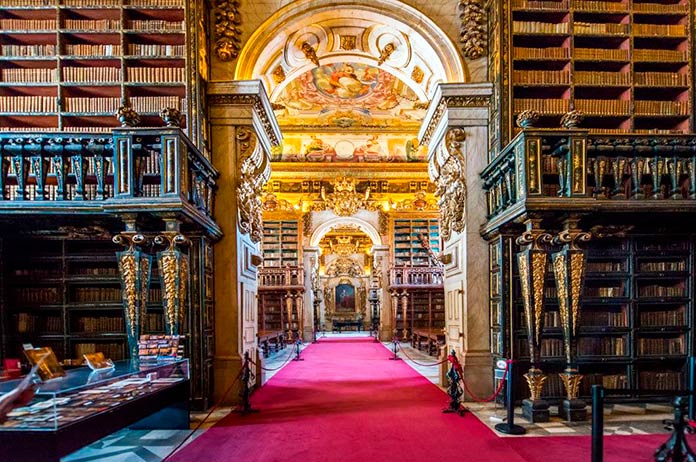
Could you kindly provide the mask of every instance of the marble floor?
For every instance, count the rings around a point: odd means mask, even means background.
[[[184,446],[234,410],[229,407],[219,407],[211,413],[191,413],[191,431],[177,430],[136,430],[124,429],[106,437],[61,459],[62,462],[159,462],[173,450],[179,443],[188,438]],[[630,434],[667,433],[661,421],[671,417],[671,407],[663,404],[648,404],[620,405],[605,406],[605,434]],[[565,435],[585,435],[591,432],[590,422],[582,423],[568,423],[557,417],[552,417],[551,422],[532,424],[522,418],[521,409],[517,408],[514,421],[528,430],[526,436]],[[437,358],[413,348],[407,343],[400,343],[398,355],[407,364],[440,388],[446,390],[440,382],[440,370]],[[506,414],[505,409],[494,403],[479,403],[467,402],[464,407],[492,429],[503,420]],[[272,354],[262,362],[263,368],[272,370],[262,372],[263,383],[268,380],[292,360],[296,355],[295,346],[289,346],[285,349]],[[364,336],[370,333],[360,332],[351,332],[337,333],[326,332],[319,335],[327,338]],[[383,342],[386,349],[393,352],[393,343]],[[552,414],[557,413],[557,409],[552,408]],[[206,422],[196,429],[203,420]]]

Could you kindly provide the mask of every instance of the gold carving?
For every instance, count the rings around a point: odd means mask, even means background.
[[[569,129],[573,129],[578,127],[584,120],[585,117],[583,112],[576,110],[572,110],[562,116],[560,123],[562,127]]]
[[[177,247],[186,244],[188,241],[185,236],[176,232],[168,232],[155,237],[154,242],[168,247],[157,254],[162,287],[162,298],[164,309],[166,334],[171,335],[178,335],[180,326],[183,321],[187,302],[189,276],[189,267],[188,256]]]
[[[276,85],[281,83],[285,80],[286,76],[286,75],[282,66],[278,65],[274,70],[272,73],[273,80]]]
[[[320,66],[319,59],[317,55],[316,50],[309,42],[306,41],[301,44],[301,50],[307,59],[316,65],[316,66]]]
[[[529,281],[529,268],[528,261],[525,255],[520,254],[518,257],[518,269],[520,276],[520,284],[526,321],[526,326],[533,326],[534,322],[530,300],[531,293]],[[533,335],[529,335],[529,339],[533,339]],[[534,348],[531,344],[529,348]]]
[[[371,211],[377,210],[378,206],[375,202],[370,200],[370,190],[369,186],[363,194],[359,194],[355,189],[355,183],[353,178],[346,177],[336,178],[333,187],[333,193],[327,194],[324,186],[321,187],[320,200],[312,206],[314,210],[325,210],[330,209],[338,216],[352,216],[360,209]]]
[[[525,110],[518,114],[516,121],[517,126],[521,128],[532,128],[539,121],[540,117],[540,113],[536,111],[532,110]]]
[[[214,0],[215,28],[215,50],[219,59],[223,61],[229,61],[235,59],[239,54],[241,47],[241,30],[239,27],[241,24],[239,9],[239,1],[219,0]]]
[[[527,381],[530,391],[530,400],[535,401],[541,398],[543,387],[547,378],[547,376],[540,370],[535,368],[531,368],[524,376]]]
[[[579,374],[574,370],[567,370],[563,373],[560,373],[559,376],[563,383],[566,390],[567,400],[573,400],[578,398],[580,385],[584,375]]]
[[[553,255],[553,264],[554,270],[561,323],[564,329],[569,329],[572,336],[574,332],[575,316],[573,313],[573,321],[572,325],[569,317],[569,306],[568,290],[566,286],[566,259],[564,253],[557,253]],[[565,339],[565,351],[568,364],[571,360],[570,341]]]
[[[486,32],[485,9],[481,0],[459,0],[459,8],[462,12],[460,15],[461,26],[460,41],[463,45],[463,56],[470,59],[477,59],[483,57],[486,52]]]
[[[238,151],[240,160],[240,174],[237,189],[237,202],[239,213],[239,223],[241,234],[249,234],[252,242],[260,242],[263,235],[263,221],[262,217],[263,205],[261,198],[262,190],[270,176],[270,161],[258,142],[256,136],[249,127],[239,127],[237,134]]]
[[[303,235],[306,237],[310,237],[312,233],[313,229],[312,228],[312,218],[311,213],[307,213],[303,215],[302,220]]]
[[[411,77],[416,83],[421,84],[424,78],[424,73],[422,69],[418,66],[414,66],[411,76]]]
[[[272,211],[288,211],[292,212],[296,211],[295,207],[288,201],[284,199],[278,199],[276,195],[271,192],[269,192],[264,195],[262,202],[263,202],[263,210],[271,212]]]
[[[380,52],[380,56],[378,60],[378,65],[382,65],[386,60],[388,60],[393,53],[396,49],[396,45],[394,43],[390,42],[389,44],[388,42]]]
[[[394,203],[391,203],[391,207],[395,210],[417,210],[415,211],[433,210],[437,209],[438,205],[436,201],[428,200],[426,191],[421,190],[414,192],[414,199],[406,199],[402,201]]]
[[[354,241],[350,236],[346,235],[338,235],[335,240],[329,242],[329,247],[330,251],[344,257],[357,253],[360,253],[361,249],[360,242],[357,240]]]
[[[466,199],[465,166],[464,156],[462,151],[463,143],[466,137],[463,128],[450,128],[445,136],[446,160],[440,165],[436,155],[430,162],[430,175],[436,185],[435,195],[439,196],[438,203],[440,210],[440,227],[442,238],[446,241],[450,239],[452,232],[462,232],[464,227]]]
[[[356,47],[356,42],[357,37],[352,35],[341,35],[340,38],[340,48],[343,50],[354,50]]]
[[[115,115],[122,127],[134,127],[140,124],[141,120],[140,116],[131,106],[125,105],[127,106],[121,106],[117,111]]]

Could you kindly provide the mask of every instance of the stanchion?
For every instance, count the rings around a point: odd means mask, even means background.
[[[602,385],[592,385],[592,417],[591,440],[591,462],[603,462],[603,449],[604,405],[604,389]]]
[[[515,387],[513,362],[509,361],[507,364],[507,372],[505,380],[507,381],[506,388],[506,405],[507,415],[506,422],[495,425],[495,430],[501,433],[513,435],[521,435],[526,433],[525,428],[514,423],[514,389]]]
[[[241,379],[241,387],[240,394],[241,402],[239,407],[234,410],[242,415],[259,412],[259,410],[251,407],[250,397],[252,388],[251,381],[256,377],[251,370],[251,362],[248,351],[244,353],[244,362],[242,368]]]
[[[692,356],[690,357],[689,376],[689,420],[696,420],[696,361],[696,357]]]
[[[696,432],[692,427],[688,425],[685,418],[687,413],[687,402],[683,397],[679,396],[674,399],[674,420],[664,420],[665,428],[672,431],[670,438],[656,450],[654,458],[655,462],[692,462],[696,460],[696,456],[687,443],[685,436],[686,433],[692,434]]]
[[[300,353],[301,351],[300,347],[302,344],[302,342],[298,335],[298,337],[295,343],[296,349],[295,351],[296,355],[293,361],[302,361],[305,359],[300,357]]]
[[[395,337],[394,337],[392,342],[393,346],[393,357],[389,358],[391,360],[401,360],[401,359],[397,354],[398,350],[398,346],[399,342],[397,338]]]
[[[463,416],[466,410],[461,403],[460,399],[463,394],[463,391],[460,385],[460,381],[463,377],[463,370],[456,356],[456,353],[453,349],[447,359],[450,363],[450,369],[447,374],[449,381],[448,394],[450,397],[449,407],[441,411],[444,413],[457,413],[461,416]]]

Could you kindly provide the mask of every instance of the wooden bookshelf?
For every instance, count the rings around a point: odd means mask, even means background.
[[[186,117],[182,125],[199,147],[201,139],[188,127],[200,125],[191,123],[186,116],[193,108],[205,112],[195,96],[201,92],[199,75],[195,86],[186,75],[193,61],[189,45],[195,39],[186,25],[186,18],[206,15],[203,11],[188,12],[185,0],[111,0],[107,1],[37,0],[9,0],[0,7],[0,131],[17,128],[50,131],[98,131],[119,125],[114,115],[119,106],[130,104],[141,116],[141,126],[163,126],[158,112],[167,107],[179,109]]]
[[[300,243],[300,229],[298,220],[264,220],[264,233],[261,246],[264,258],[263,267],[279,268],[287,266],[298,266],[298,263],[301,259],[299,243]]]
[[[609,388],[634,388],[646,391],[674,390],[686,387],[687,358],[693,354],[693,294],[692,260],[694,241],[692,236],[657,237],[653,236],[632,236],[627,238],[597,240],[588,244],[586,275],[580,315],[578,322],[577,365],[588,380],[582,384],[581,394],[587,398],[592,384],[602,384]],[[515,247],[511,239],[501,237],[489,243],[490,258],[491,350],[494,354],[529,361],[526,325],[514,255]],[[541,367],[550,377],[565,367],[563,339],[553,273],[547,275],[544,309],[544,324],[541,347]],[[562,399],[565,390],[550,383],[544,394],[547,398]],[[509,315],[506,306],[506,290],[512,290],[513,316]],[[506,269],[512,267],[512,281],[506,282]],[[526,396],[522,385],[519,396]]]
[[[431,247],[435,254],[439,253],[441,248],[438,220],[435,218],[429,218],[425,217],[416,219],[402,219],[400,218],[394,219],[393,226],[394,258],[394,266],[430,266],[431,262],[427,250],[422,247],[418,235],[425,234],[428,238]]]
[[[689,83],[692,78],[692,28],[690,11],[695,7],[691,0],[617,0],[595,1],[581,0],[559,1],[514,0],[510,9],[504,8],[501,1],[492,3],[498,10],[491,25],[502,37],[500,57],[509,52],[510,59],[501,59],[501,70],[510,78],[500,80],[500,86],[495,90],[501,94],[500,101],[510,101],[510,107],[492,111],[503,131],[498,147],[505,145],[516,134],[515,119],[521,111],[534,110],[541,114],[537,127],[559,127],[562,115],[574,108],[587,114],[581,127],[600,130],[605,133],[655,129],[677,133],[688,133],[694,130],[692,101],[693,97]],[[506,12],[509,16],[505,18],[499,17]]]

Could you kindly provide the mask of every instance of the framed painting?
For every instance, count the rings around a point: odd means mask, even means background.
[[[336,312],[354,313],[356,310],[355,287],[351,284],[343,283],[336,286],[335,291],[335,308]]]

